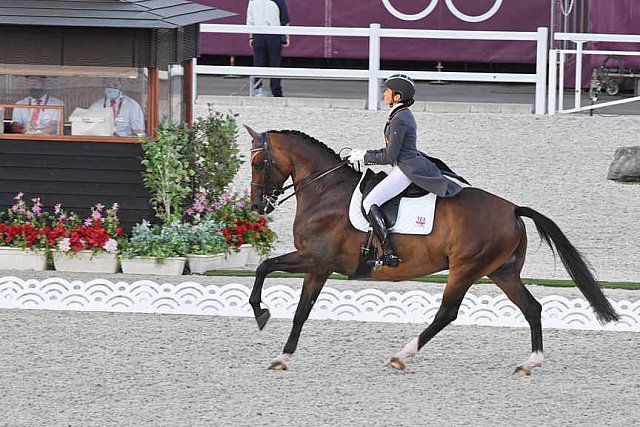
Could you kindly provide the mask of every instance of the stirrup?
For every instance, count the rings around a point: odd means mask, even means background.
[[[380,260],[382,264],[387,266],[391,268],[396,268],[398,267],[401,260],[399,257],[394,254],[383,254]]]

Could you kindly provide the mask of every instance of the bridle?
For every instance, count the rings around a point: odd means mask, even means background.
[[[332,173],[349,163],[347,160],[342,161],[336,166],[328,170],[313,173],[301,179],[296,183],[292,183],[286,186],[274,186],[272,176],[272,166],[284,177],[288,176],[273,158],[269,149],[268,133],[265,132],[259,135],[262,142],[262,147],[250,149],[252,158],[254,153],[261,152],[265,153],[263,161],[265,168],[264,178],[263,180],[264,184],[256,183],[251,180],[251,186],[262,190],[262,200],[266,207],[270,206],[274,209],[295,195],[310,184]],[[293,187],[293,192],[280,201],[278,201],[278,197]]]

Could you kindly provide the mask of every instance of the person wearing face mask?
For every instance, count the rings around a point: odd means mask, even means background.
[[[90,107],[90,109],[112,108],[114,121],[114,135],[120,137],[143,136],[145,132],[145,120],[143,111],[139,103],[135,100],[123,94],[119,80],[115,79],[105,81],[106,85],[103,97],[95,101]]]
[[[11,131],[15,133],[59,135],[63,131],[60,128],[60,109],[33,108],[14,108],[12,118]],[[51,96],[47,93],[45,87],[46,79],[42,76],[27,76],[25,81],[28,93],[27,97],[17,102],[16,105],[43,106],[49,105],[54,106],[64,106],[64,102],[57,98]]]

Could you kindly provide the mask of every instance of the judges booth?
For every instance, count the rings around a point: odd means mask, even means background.
[[[0,4],[0,103],[0,116],[4,119],[0,131],[0,211],[10,207],[16,194],[25,192],[25,200],[39,196],[46,208],[61,202],[66,211],[85,212],[98,202],[105,204],[119,203],[121,220],[126,229],[143,218],[151,219],[152,215],[141,176],[141,138],[152,136],[160,122],[191,123],[193,116],[193,58],[198,57],[199,23],[229,16],[233,13],[186,1],[176,0],[103,0],[99,2],[71,2],[59,0],[7,0]]]

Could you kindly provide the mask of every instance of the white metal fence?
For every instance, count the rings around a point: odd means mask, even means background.
[[[547,47],[548,29],[543,27],[534,32],[463,31],[445,30],[384,29],[378,24],[371,24],[369,28],[315,27],[292,26],[278,27],[269,27],[215,24],[201,24],[201,32],[245,34],[253,33],[262,34],[278,34],[324,36],[365,37],[369,38],[369,66],[367,70],[324,69],[304,68],[217,66],[196,65],[195,70],[196,76],[200,74],[225,75],[230,74],[249,76],[270,77],[326,79],[351,79],[368,81],[368,109],[376,111],[380,98],[380,80],[400,72],[409,74],[414,80],[431,80],[454,81],[535,83],[535,114],[545,114],[547,66]],[[480,73],[398,70],[380,70],[380,40],[385,37],[392,38],[427,39],[494,40],[535,42],[537,47],[536,66],[536,74],[500,73]]]
[[[548,114],[553,115],[557,113],[571,113],[622,104],[640,100],[639,96],[585,106],[581,106],[581,93],[583,69],[583,55],[608,55],[631,56],[640,56],[640,35],[591,34],[579,33],[555,33],[554,38],[560,41],[567,41],[575,44],[575,49],[550,49],[549,54]],[[567,55],[576,55],[574,93],[574,108],[564,109],[564,80]],[[638,51],[598,50],[584,48],[586,42],[634,43],[638,43]]]

